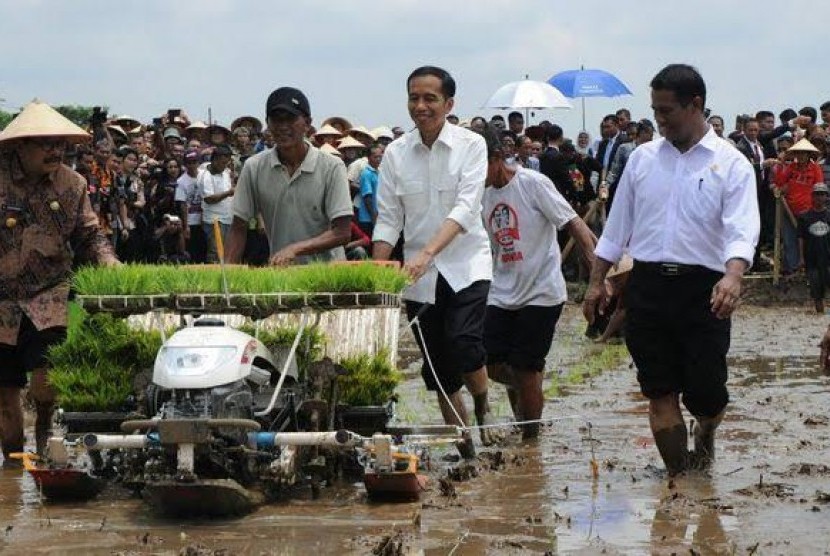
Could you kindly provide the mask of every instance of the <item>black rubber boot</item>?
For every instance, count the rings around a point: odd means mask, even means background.
[[[692,429],[692,433],[694,444],[694,451],[691,457],[691,465],[696,469],[705,471],[711,469],[715,459],[715,433],[717,424],[706,419],[701,420],[696,420]]]
[[[688,467],[689,459],[687,432],[686,424],[680,424],[668,429],[659,430],[654,432],[655,443],[667,469],[669,476],[674,476],[684,471]]]

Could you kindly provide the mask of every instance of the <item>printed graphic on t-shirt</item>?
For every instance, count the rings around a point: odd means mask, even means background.
[[[500,247],[500,258],[502,263],[509,263],[523,260],[523,255],[521,251],[516,248],[515,242],[520,239],[520,234],[518,218],[515,210],[506,203],[500,203],[495,206],[488,219],[488,224],[493,236]]]
[[[830,230],[830,225],[823,221],[819,220],[809,225],[808,231],[812,236],[817,237],[823,237],[827,235]]]
[[[189,214],[198,214],[202,213],[202,196],[198,188],[194,183],[191,189],[187,192],[186,199]]]

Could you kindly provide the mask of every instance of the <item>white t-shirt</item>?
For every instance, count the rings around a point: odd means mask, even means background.
[[[221,224],[231,224],[233,220],[232,206],[233,202],[233,197],[227,197],[218,203],[210,204],[204,202],[204,197],[226,192],[232,187],[230,170],[226,168],[221,174],[213,174],[206,168],[202,171],[200,171],[196,179],[199,191],[202,197],[202,221],[206,224],[212,224],[214,220],[218,219]]]
[[[484,223],[491,240],[494,254],[494,274],[487,303],[503,309],[514,310],[528,305],[541,306],[555,306],[567,300],[566,284],[561,271],[561,258],[556,232],[577,216],[573,209],[557,190],[549,178],[542,174],[523,168],[518,168],[515,175],[508,184],[501,188],[487,187],[482,202]]]
[[[175,194],[175,201],[185,203],[187,214],[187,226],[201,225],[202,221],[202,197],[197,183],[198,173],[197,171],[197,177],[191,177],[186,171],[177,179],[177,186]]]

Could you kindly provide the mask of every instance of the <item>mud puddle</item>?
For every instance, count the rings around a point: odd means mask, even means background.
[[[140,501],[115,492],[83,505],[41,505],[33,481],[20,471],[0,470],[0,549],[5,553],[48,554],[373,554],[817,554],[830,553],[830,425],[827,420],[830,382],[817,368],[817,344],[826,324],[802,310],[744,307],[734,323],[730,385],[732,402],[718,438],[718,457],[712,477],[691,476],[669,481],[664,475],[647,426],[646,405],[639,395],[629,361],[612,348],[597,347],[582,338],[583,323],[576,306],[566,307],[549,361],[546,388],[557,382],[564,395],[548,400],[544,415],[558,418],[535,444],[522,444],[516,435],[508,437],[502,446],[486,449],[501,456],[481,456],[471,479],[447,480],[448,464],[437,462],[442,452],[436,451],[429,490],[418,503],[370,504],[361,485],[343,484],[323,490],[322,498],[314,501],[305,490],[292,500],[264,507],[247,517],[231,521],[167,521],[154,518]],[[417,364],[410,364],[398,409],[400,421],[439,422],[435,399],[422,391]],[[503,419],[509,419],[509,407],[499,386],[493,386],[494,407]],[[614,367],[596,375],[590,361],[612,362]],[[598,479],[592,478],[591,457],[599,463]],[[584,382],[567,375],[577,365]]]

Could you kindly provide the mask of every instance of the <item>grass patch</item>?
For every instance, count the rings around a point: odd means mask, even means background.
[[[400,382],[403,376],[390,361],[389,352],[381,349],[376,355],[362,354],[353,356],[342,359],[338,362],[348,371],[345,375],[338,377],[339,393],[341,403],[353,406],[374,406],[381,405],[387,402]]]
[[[550,385],[545,390],[546,397],[561,397],[563,386],[580,384],[604,371],[617,367],[630,356],[624,344],[603,344],[599,350],[591,354],[587,354],[580,360],[566,370],[552,373]]]
[[[314,293],[347,292],[370,293],[399,293],[407,284],[407,277],[400,269],[369,264],[361,265],[338,265],[313,264],[286,268],[262,268],[228,267],[226,273],[230,293],[246,294],[310,292]],[[83,267],[73,275],[72,286],[79,295],[158,295],[181,294],[224,294],[221,269],[214,266],[180,266],[129,264],[116,267]]]

